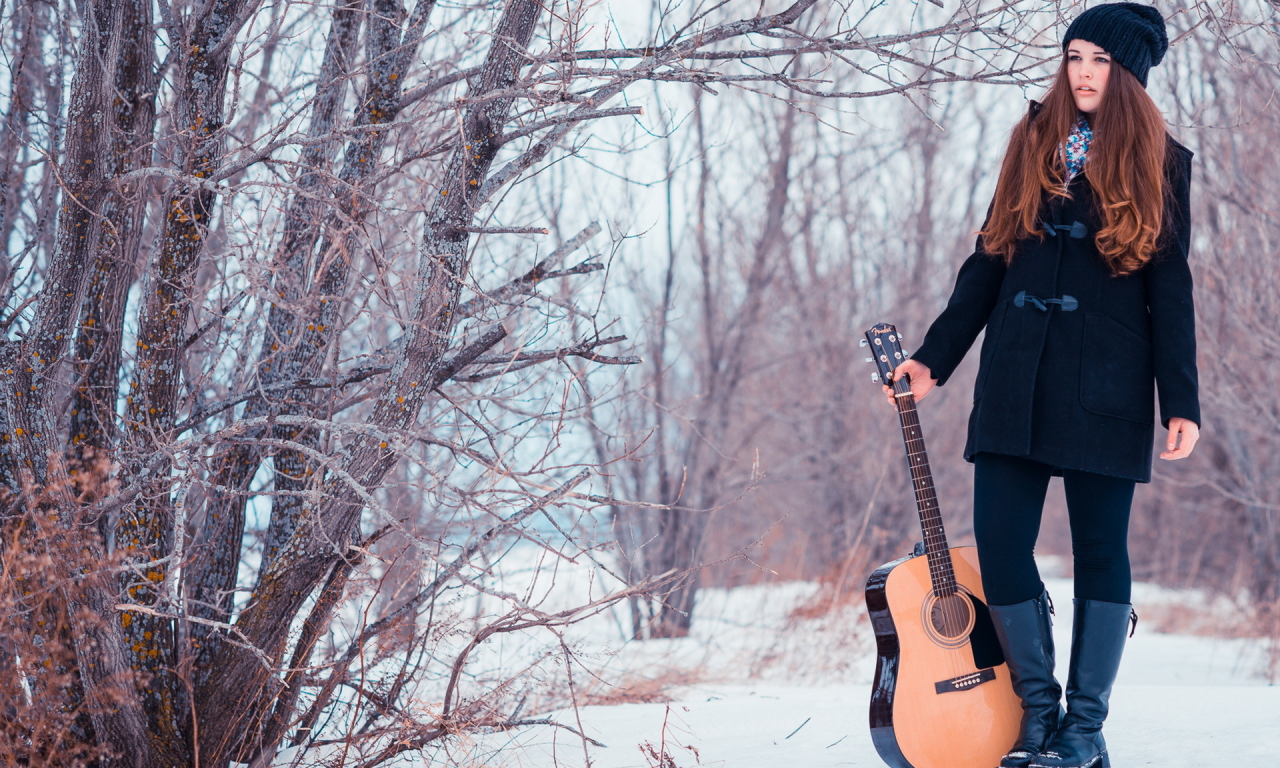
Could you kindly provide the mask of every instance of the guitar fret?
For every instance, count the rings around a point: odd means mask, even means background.
[[[947,544],[946,538],[915,400],[905,379],[898,379],[891,386],[900,421],[912,484],[921,526],[921,532],[933,589],[936,594],[955,594],[957,590],[954,570]],[[887,336],[885,352],[897,352],[893,326],[878,325],[866,334],[868,343],[881,344],[880,336]]]
[[[922,432],[914,400],[905,382],[895,382],[896,398],[908,463],[921,524],[921,531],[933,588],[936,593],[954,594],[957,588],[953,567],[947,552],[947,542]]]

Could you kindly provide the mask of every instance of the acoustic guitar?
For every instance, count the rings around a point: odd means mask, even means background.
[[[1013,689],[984,599],[975,547],[948,547],[914,399],[905,378],[892,384],[908,460],[923,537],[911,555],[879,567],[869,578],[864,592],[877,646],[877,664],[870,706],[870,724],[873,741],[881,759],[894,768],[995,768],[1017,738],[1022,706]],[[867,331],[861,344],[870,348],[878,370],[872,380],[888,382],[891,373],[905,358],[895,327],[880,323]]]

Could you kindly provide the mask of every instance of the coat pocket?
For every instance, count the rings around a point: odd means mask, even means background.
[[[1154,376],[1151,344],[1134,331],[1108,316],[1098,313],[1086,313],[1081,358],[1080,397],[1082,408],[1091,413],[1147,424],[1154,422]]]
[[[976,379],[973,399],[975,403],[981,399],[993,357],[998,346],[1009,304],[1009,300],[1003,300],[996,306],[989,317],[985,330],[983,343],[980,350],[979,369]]]

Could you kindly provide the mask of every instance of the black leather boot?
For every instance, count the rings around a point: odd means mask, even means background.
[[[1110,762],[1101,729],[1108,712],[1109,696],[1117,674],[1131,616],[1136,620],[1131,605],[1076,599],[1068,682],[1066,691],[1067,713],[1059,729],[1041,753],[1030,762],[1031,768],[1109,768]]]
[[[1055,654],[1050,615],[1051,610],[1047,592],[1042,592],[1039,597],[1013,605],[988,607],[1010,674],[1014,690],[1021,700],[1023,711],[1018,738],[1013,747],[1001,760],[999,768],[1025,768],[1044,748],[1059,726],[1063,713],[1061,704],[1062,688],[1054,676]]]

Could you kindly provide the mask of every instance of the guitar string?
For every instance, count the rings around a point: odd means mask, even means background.
[[[930,533],[929,540],[938,556],[929,558],[935,561],[931,570],[931,581],[936,577],[939,583],[935,589],[937,610],[940,615],[936,628],[946,638],[953,639],[959,636],[967,625],[969,613],[963,604],[955,585],[950,555],[947,549],[936,502],[936,494],[931,493],[931,477],[927,457],[924,452],[922,432],[914,402],[904,402],[904,408],[909,451],[913,459],[913,479],[917,480],[917,487],[926,516],[935,527]],[[915,399],[904,396],[901,400],[910,401]]]
[[[921,513],[922,531],[935,601],[934,606],[941,614],[941,633],[950,640],[957,636],[967,625],[970,616],[968,602],[958,590],[935,491],[914,399],[907,382],[900,380],[894,383],[895,403],[900,417],[918,509]],[[961,643],[958,648],[942,648],[947,664],[957,676],[972,670],[971,659],[960,659],[960,650],[968,643]],[[926,620],[934,624],[932,614]]]
[[[941,613],[940,629],[933,620],[932,609],[927,620],[945,637],[949,639],[955,636],[959,618],[956,614],[960,609],[954,597],[957,591],[936,496],[914,399],[907,382],[900,379],[894,383],[896,409],[899,413],[918,510],[921,516],[922,532],[935,602],[933,607]]]
[[[940,593],[944,594],[951,593],[954,581],[949,566],[945,536],[941,529],[941,522],[935,494],[930,486],[927,468],[916,455],[913,470],[913,477],[924,526],[923,536],[933,578]]]
[[[921,429],[913,396],[904,393],[898,400],[900,417],[902,423],[915,492],[925,528],[923,532],[930,565],[931,578],[937,591],[943,594],[954,593],[957,587],[950,556],[946,546],[946,540]]]
[[[963,604],[963,594],[958,589],[944,530],[915,401],[908,384],[900,380],[895,383],[895,401],[900,418],[918,509],[921,515],[926,554],[935,601],[927,619],[941,635],[949,641],[956,639],[968,624],[969,612]],[[959,648],[944,648],[947,664],[954,677],[963,673],[967,666],[960,657]],[[940,622],[934,622],[933,609],[941,613]]]
[[[935,493],[931,480],[927,458],[921,457],[919,450],[914,450],[914,479],[916,483],[922,513],[926,527],[925,536],[926,547],[933,565],[933,572],[938,578],[940,592],[950,592],[954,585],[949,562],[950,558],[943,554],[948,550]],[[913,440],[913,448],[919,448],[919,440]]]

